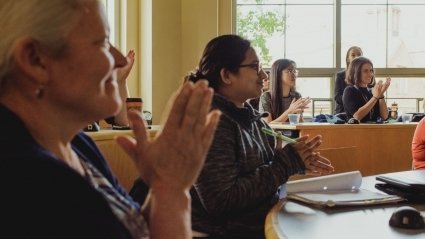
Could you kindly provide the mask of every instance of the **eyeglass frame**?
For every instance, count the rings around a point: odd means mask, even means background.
[[[257,63],[245,64],[238,65],[238,67],[249,67],[255,70],[256,70],[257,74],[260,74],[261,70],[263,70],[262,66],[260,62],[255,62]]]
[[[293,73],[291,74],[298,75],[299,74],[299,70],[297,69],[290,69],[292,70],[288,69],[285,69],[284,72],[289,73]]]

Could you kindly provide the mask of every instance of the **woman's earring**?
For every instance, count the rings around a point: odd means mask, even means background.
[[[43,98],[44,94],[44,88],[45,87],[41,86],[38,88],[37,89],[35,93],[36,97],[39,99]]]

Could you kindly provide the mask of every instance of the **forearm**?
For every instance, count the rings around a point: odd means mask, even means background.
[[[275,123],[281,122],[279,123],[286,122],[288,119],[288,114],[289,113],[285,112],[283,113],[278,117],[271,122],[277,122]]]
[[[381,98],[383,99],[379,99],[379,103],[380,115],[383,120],[386,120],[387,119],[389,114],[387,105],[385,99]]]
[[[122,101],[122,105],[120,111],[115,115],[114,120],[115,125],[126,126],[124,125],[129,125],[128,119],[127,117],[127,113],[126,100],[129,96],[128,90],[127,86],[125,82],[119,82],[118,87],[119,85],[119,91],[120,97]]]
[[[297,112],[291,109],[287,109],[287,110],[283,112],[280,116],[273,120],[273,122],[286,122],[288,119],[289,118],[289,114],[295,113]]]
[[[367,114],[369,114],[372,109],[377,101],[378,99],[376,97],[372,97],[366,104],[358,109],[353,115],[353,117],[360,120],[364,118]]]
[[[178,190],[173,190],[169,188],[153,188],[151,192],[149,208],[149,221],[150,239],[166,239],[170,238],[187,239],[192,238],[191,223],[191,199],[188,191]]]

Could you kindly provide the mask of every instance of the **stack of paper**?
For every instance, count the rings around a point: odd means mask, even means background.
[[[398,202],[405,200],[402,198],[397,196],[374,192],[360,188],[362,180],[362,174],[358,171],[352,171],[354,172],[343,173],[292,181],[287,183],[286,188],[286,197],[291,200],[297,200],[314,206],[323,207],[348,206],[381,204]]]

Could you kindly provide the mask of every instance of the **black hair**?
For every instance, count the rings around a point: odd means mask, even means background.
[[[217,91],[219,87],[221,78],[220,71],[224,68],[233,73],[237,73],[239,69],[239,65],[244,61],[246,52],[251,48],[251,42],[237,35],[223,35],[215,38],[208,42],[205,48],[200,61],[196,69],[188,74],[185,78],[185,82],[189,80],[195,82],[201,79],[205,79],[209,82],[209,86]]]

